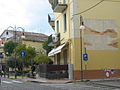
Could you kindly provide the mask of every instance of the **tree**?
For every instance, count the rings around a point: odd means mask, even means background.
[[[17,56],[20,56],[20,52],[22,51],[26,51],[26,45],[24,44],[19,44],[15,49]]]
[[[8,59],[7,63],[8,67],[13,68],[11,69],[18,68],[19,71],[21,71],[23,67],[23,66],[22,62],[23,63],[20,59],[19,61],[19,58],[15,58],[15,56],[10,56]],[[16,64],[16,65],[15,66],[15,64]]]
[[[26,47],[26,45],[24,44],[20,44],[16,47],[16,50],[17,56],[20,57],[18,58],[22,60],[25,67],[27,67],[32,64],[32,62],[35,56],[36,56],[36,52],[35,49],[29,46],[30,47]],[[26,56],[20,56],[20,54],[23,50],[26,54]]]
[[[35,63],[38,64],[49,64],[50,60],[50,59],[47,55],[41,54],[37,55],[36,56],[34,59]]]
[[[48,46],[52,41],[52,35],[49,36],[47,41],[44,41],[43,46],[43,50],[44,48],[47,52],[47,54],[52,50],[53,46]]]
[[[27,60],[31,61],[30,62],[30,65],[32,65],[34,60],[33,61],[34,57],[35,59],[36,53],[35,49],[29,46],[26,50],[26,56]]]
[[[11,69],[17,68],[19,72],[20,71],[21,72],[22,71],[24,67],[29,67],[31,64],[31,60],[34,59],[35,55],[36,57],[36,52],[34,48],[30,47],[26,47],[26,45],[24,44],[18,44],[16,48],[14,48],[13,52],[14,50],[14,54],[10,57],[9,58],[7,61],[8,68],[9,67],[13,68]],[[22,52],[25,52],[27,54],[24,56],[20,56],[21,51]]]
[[[15,48],[18,44],[13,42],[14,41],[10,41],[4,44],[4,50],[6,55],[11,56],[11,55],[13,52]]]

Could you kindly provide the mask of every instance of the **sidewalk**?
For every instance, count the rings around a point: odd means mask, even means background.
[[[17,77],[18,81],[19,80],[30,82],[41,83],[46,83],[53,84],[51,83],[55,84],[55,83],[59,84],[72,83],[77,83],[73,81],[74,80],[62,79],[53,79],[53,80],[42,78],[32,79],[34,78],[22,77],[24,78],[20,77]],[[87,83],[91,84],[104,86],[115,87],[120,88],[120,78],[114,78],[110,79],[99,79],[87,81],[84,83]],[[14,77],[11,78],[14,79]],[[76,81],[79,82],[81,81]]]
[[[104,79],[91,81],[89,82],[92,84],[105,86],[114,87],[120,88],[120,78],[114,78],[112,79]]]
[[[69,83],[72,82],[72,80],[68,80],[68,79],[53,79],[53,80],[45,79],[45,78],[37,78],[38,79],[28,78],[28,77],[17,77],[18,80],[27,81],[27,82],[36,82],[36,83],[58,83],[58,84]],[[14,77],[12,77],[12,79],[14,79]],[[10,77],[11,78],[11,77]]]
[[[65,83],[69,83],[73,81],[65,79],[62,79],[58,80],[60,79],[56,80],[50,80],[43,78],[36,79],[28,78],[23,78],[25,79],[20,79],[22,80],[31,82],[44,83],[60,83],[58,84],[62,83],[61,84]]]

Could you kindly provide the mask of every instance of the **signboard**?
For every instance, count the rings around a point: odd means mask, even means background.
[[[26,52],[25,51],[21,51],[20,54],[20,56],[26,56]]]
[[[5,56],[1,55],[0,54],[0,58],[3,58]]]
[[[86,61],[88,60],[88,54],[83,54],[83,60]]]

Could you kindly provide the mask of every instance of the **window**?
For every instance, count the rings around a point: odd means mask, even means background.
[[[59,33],[59,21],[57,21],[57,33]]]
[[[1,39],[1,40],[5,40],[5,37],[4,37],[2,38]]]
[[[67,28],[67,23],[66,12],[64,15],[64,32],[66,32]]]
[[[63,0],[63,3],[66,4],[66,0]]]
[[[8,31],[7,30],[6,35],[8,35]]]

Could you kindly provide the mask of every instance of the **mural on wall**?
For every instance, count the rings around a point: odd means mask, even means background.
[[[87,49],[88,50],[117,50],[118,48],[118,38],[117,27],[115,21],[111,20],[85,20],[85,27],[86,27],[84,31],[84,42],[85,46]]]

